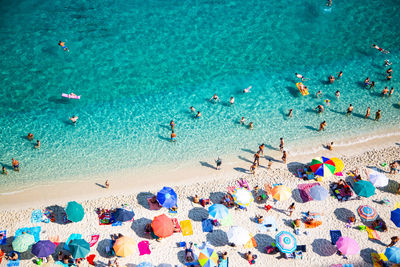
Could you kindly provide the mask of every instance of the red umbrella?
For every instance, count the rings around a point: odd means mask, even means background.
[[[160,215],[155,217],[154,218],[151,224],[153,230],[155,235],[161,238],[164,238],[170,236],[174,233],[174,225],[171,218],[168,217],[164,214]]]

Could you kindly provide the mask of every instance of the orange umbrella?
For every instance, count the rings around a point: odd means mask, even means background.
[[[135,250],[135,243],[133,239],[129,237],[123,236],[121,237],[119,237],[115,242],[113,248],[117,256],[125,257],[131,255]]]
[[[154,218],[151,224],[153,231],[155,235],[161,238],[167,237],[172,235],[174,231],[174,225],[171,218],[168,217],[164,214],[160,215],[155,217]]]

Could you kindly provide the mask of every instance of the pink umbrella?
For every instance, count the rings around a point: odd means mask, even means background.
[[[337,249],[344,255],[351,255],[358,254],[360,250],[359,246],[355,240],[351,238],[347,237],[340,237],[336,243]]]

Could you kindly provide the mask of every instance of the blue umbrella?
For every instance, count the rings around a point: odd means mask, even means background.
[[[140,263],[136,266],[139,267],[154,267],[154,265],[152,263],[148,262],[144,262]]]
[[[71,252],[73,258],[77,259],[78,258],[84,258],[90,251],[90,244],[86,241],[82,239],[74,239],[68,245]]]
[[[212,204],[208,209],[209,215],[216,219],[222,219],[226,217],[229,213],[229,211],[227,207],[221,204]]]
[[[328,196],[328,191],[323,187],[319,185],[316,185],[310,189],[310,193],[311,197],[315,200],[319,200],[320,201],[326,199]]]
[[[388,247],[385,252],[385,256],[387,257],[389,261],[398,264],[396,263],[400,263],[400,248],[396,247]]]
[[[131,211],[124,209],[118,208],[114,213],[113,215],[115,220],[117,221],[124,222],[132,220],[132,219],[134,216],[135,215],[133,211]]]
[[[295,251],[297,247],[297,242],[294,236],[290,233],[286,231],[282,231],[275,236],[276,245],[281,252],[284,253],[291,253]]]
[[[41,240],[32,246],[32,248],[31,253],[40,258],[49,256],[50,255],[54,253],[56,248],[55,244],[48,240]]]
[[[165,187],[157,193],[157,200],[161,206],[165,207],[166,208],[171,208],[175,206],[177,206],[177,195],[173,189],[169,187]]]
[[[400,227],[400,208],[398,208],[394,210],[391,213],[391,219],[396,226],[399,227]]]
[[[353,188],[357,195],[358,194],[360,196],[367,197],[367,198],[375,194],[375,188],[371,182],[369,181],[363,180],[361,180],[355,183]]]

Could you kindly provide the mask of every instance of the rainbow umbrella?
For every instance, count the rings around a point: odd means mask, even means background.
[[[212,248],[205,246],[204,248],[200,250],[198,257],[198,261],[201,266],[204,267],[214,267],[218,266],[218,256],[215,250]]]
[[[151,226],[155,235],[161,238],[163,238],[168,237],[172,235],[174,231],[174,225],[171,219],[164,214],[154,217],[153,222],[152,220]]]
[[[390,247],[386,249],[385,254],[385,255],[389,261],[397,264],[400,263],[400,248],[396,247]]]
[[[360,196],[367,197],[367,198],[375,194],[375,188],[371,182],[369,181],[363,180],[357,181],[354,185],[353,189],[357,195],[358,194]]]
[[[337,249],[344,255],[351,255],[358,254],[360,250],[358,243],[353,239],[348,237],[342,237],[344,236],[340,237],[336,243]]]
[[[297,246],[297,242],[294,236],[290,233],[286,231],[280,231],[275,237],[276,245],[281,252],[284,253],[291,253],[296,250]]]
[[[234,192],[233,193],[233,198],[235,203],[240,206],[245,207],[249,206],[254,200],[254,199],[250,191],[244,188],[235,188]]]
[[[312,171],[313,171],[315,175],[318,175],[322,177],[328,177],[334,174],[336,169],[334,161],[333,161],[330,159],[323,157],[320,157],[312,159],[310,167]]]
[[[391,213],[391,219],[394,224],[398,227],[400,227],[400,208],[398,208],[394,210]]]
[[[115,242],[113,246],[116,256],[125,257],[130,255],[134,253],[136,246],[135,247],[135,242],[132,238],[125,236],[121,236],[123,237],[119,237]]]
[[[366,205],[361,205],[357,210],[358,213],[360,217],[366,221],[372,221],[376,219],[378,214],[377,213],[375,209],[370,206]]]
[[[216,219],[224,219],[229,213],[229,211],[227,207],[221,204],[214,204],[208,208],[209,215]]]
[[[166,208],[171,208],[175,206],[177,206],[177,195],[175,191],[172,188],[168,187],[163,187],[157,194],[157,200],[160,204],[162,206]]]
[[[344,165],[343,161],[338,158],[335,157],[330,159],[335,163],[335,170],[334,175],[339,176],[343,176],[343,173],[342,172],[344,168]]]
[[[274,199],[279,200],[277,201],[282,201],[286,200],[290,198],[292,194],[291,189],[286,186],[282,185],[278,185],[273,188],[271,192]]]

